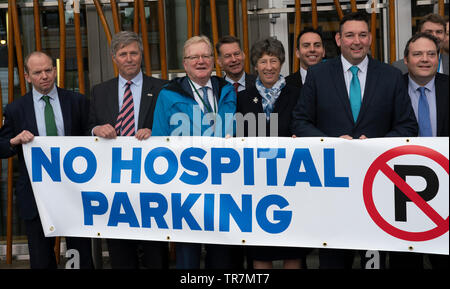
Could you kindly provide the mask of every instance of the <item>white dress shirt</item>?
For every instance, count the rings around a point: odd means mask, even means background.
[[[368,65],[369,61],[368,57],[366,56],[363,61],[356,65],[359,68],[358,73],[358,78],[360,83],[361,91],[361,100],[363,99],[364,95],[364,90],[366,81]],[[349,95],[350,90],[350,86],[353,75],[349,68],[353,66],[350,62],[348,62],[341,54],[341,58],[343,69],[345,82],[348,95]]]
[[[36,120],[39,136],[46,136],[45,112],[45,106],[46,104],[42,97],[44,95],[39,92],[33,87],[32,93]],[[58,136],[65,136],[64,128],[64,124],[61,106],[59,100],[56,86],[55,84],[53,88],[48,94],[50,103],[53,109],[57,131]]]

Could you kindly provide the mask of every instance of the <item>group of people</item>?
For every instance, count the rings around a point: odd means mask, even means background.
[[[418,32],[407,43],[402,62],[406,69],[404,74],[394,66],[380,62],[369,55],[372,37],[366,15],[357,11],[344,16],[334,39],[342,54],[332,59],[325,59],[325,48],[320,31],[305,28],[297,38],[300,70],[286,77],[280,74],[285,58],[285,51],[282,43],[274,38],[261,39],[253,45],[249,56],[256,75],[244,73],[245,53],[241,50],[239,38],[224,36],[216,45],[218,63],[225,74],[223,78],[212,75],[214,64],[214,48],[206,36],[194,36],[186,41],[183,50],[183,64],[186,76],[167,81],[144,75],[141,69],[143,50],[141,38],[134,32],[123,31],[114,35],[110,48],[112,58],[119,71],[118,77],[94,86],[89,100],[80,94],[55,87],[56,71],[52,58],[43,52],[32,52],[25,60],[25,78],[33,86],[30,92],[6,106],[4,124],[0,131],[0,159],[18,154],[21,174],[15,186],[20,215],[25,221],[29,247],[31,268],[55,268],[54,239],[44,237],[29,178],[25,166],[21,145],[33,140],[33,136],[71,136],[89,135],[112,139],[118,136],[133,136],[142,141],[154,136],[192,135],[197,136],[209,134],[219,137],[233,136],[322,137],[340,137],[348,140],[385,137],[449,136],[448,22],[436,15],[427,16],[421,21]],[[205,267],[211,269],[244,269],[244,264],[253,269],[272,268],[272,260],[283,260],[283,268],[306,268],[306,256],[312,249],[189,243],[175,243],[176,269],[198,269],[200,265],[203,247],[206,252]],[[112,239],[107,239],[111,268],[167,268],[169,263],[167,242]],[[351,268],[355,252],[351,250],[319,249],[320,268]],[[80,251],[81,268],[93,268],[90,239],[66,237],[67,248]],[[423,268],[423,256],[418,254],[390,252],[390,268]],[[242,131],[235,131],[236,125],[225,114],[262,115],[256,118],[258,130],[244,122]],[[448,256],[429,255],[433,268],[448,268]],[[180,129],[178,123],[171,118],[181,112],[190,120],[188,128]],[[201,114],[202,123],[195,123],[195,113]],[[381,259],[385,258],[386,253],[380,252]],[[361,261],[365,262],[365,256],[361,253]]]

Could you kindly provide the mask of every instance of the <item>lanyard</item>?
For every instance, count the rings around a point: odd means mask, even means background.
[[[208,110],[209,113],[211,113],[211,112],[215,114],[217,112],[216,101],[214,101],[214,109],[215,110],[211,111],[210,105],[206,104],[206,103],[203,98],[203,97],[200,96],[200,94],[193,83],[192,82],[188,76],[188,78],[189,82],[194,89],[197,95],[202,102],[205,109]]]

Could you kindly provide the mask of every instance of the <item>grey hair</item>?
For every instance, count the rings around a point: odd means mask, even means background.
[[[202,42],[206,43],[209,47],[212,55],[214,52],[212,44],[208,37],[203,35],[199,35],[201,36],[194,36],[190,38],[184,43],[183,52],[183,58],[186,57],[185,52],[186,50],[190,45]]]
[[[110,48],[110,52],[113,57],[116,55],[117,51],[126,46],[134,42],[137,42],[140,50],[141,54],[143,53],[143,45],[141,37],[136,33],[131,31],[121,31],[117,33],[112,37]]]
[[[257,42],[253,45],[250,52],[252,65],[255,66],[260,58],[265,54],[272,56],[274,56],[278,58],[281,64],[283,64],[285,60],[285,51],[282,43],[278,40],[272,37],[267,38]]]

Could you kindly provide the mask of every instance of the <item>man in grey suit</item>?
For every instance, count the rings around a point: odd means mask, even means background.
[[[441,48],[439,56],[438,70],[437,72],[449,75],[449,58],[448,53],[444,53],[443,49],[445,44],[446,22],[444,18],[439,15],[435,14],[429,14],[423,17],[418,24],[418,33],[427,33],[432,35],[438,39],[440,48]],[[408,73],[408,69],[404,62],[403,58],[391,64],[401,70],[403,74]]]
[[[141,141],[150,137],[153,120],[153,115],[157,97],[165,81],[144,75],[141,71],[143,45],[141,39],[135,32],[122,31],[114,35],[111,42],[111,56],[119,71],[120,76],[94,86],[92,90],[89,120],[89,127],[92,134],[100,137],[112,139],[118,136],[134,136]],[[168,261],[168,246],[166,242],[157,242],[114,239],[107,239],[112,269],[127,268],[131,269],[139,267],[139,257],[138,251],[142,250],[143,254],[142,261],[144,267],[151,268],[166,268]]]

